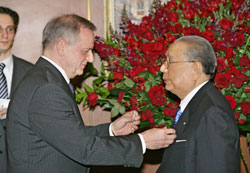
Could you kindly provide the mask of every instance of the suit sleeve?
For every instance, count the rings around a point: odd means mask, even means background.
[[[56,150],[76,161],[88,165],[127,165],[137,167],[139,167],[142,162],[143,157],[142,152],[141,143],[138,135],[132,135],[120,137],[109,137],[111,136],[102,137],[94,136],[89,134],[87,129],[79,119],[79,112],[76,105],[65,91],[57,86],[52,84],[46,84],[38,87],[34,94],[29,107],[29,116],[30,126],[36,135]]]
[[[195,159],[196,165],[196,172],[211,173],[209,172],[218,173],[236,173],[239,169],[235,167],[236,163],[240,161],[239,150],[238,151],[239,145],[239,141],[238,130],[231,116],[225,111],[217,107],[210,107],[204,114],[206,115],[202,118],[197,131],[196,138],[198,139],[196,145],[197,150],[195,154],[197,154],[196,161]],[[237,157],[231,157],[233,156],[239,156]]]

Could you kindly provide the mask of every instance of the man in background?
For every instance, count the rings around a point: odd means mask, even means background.
[[[18,58],[11,53],[11,51],[16,33],[18,28],[19,18],[18,14],[14,11],[8,8],[0,6],[0,173],[7,173],[7,162],[6,139],[5,128],[6,120],[6,112],[9,100],[18,84],[27,71],[31,69],[33,65],[31,63],[27,62],[22,59]]]
[[[214,51],[210,43],[202,37],[196,36],[185,36],[176,40],[169,48],[166,54],[167,59],[161,67],[161,72],[163,72],[163,79],[166,85],[165,88],[176,95],[181,99],[180,106],[175,118],[174,125],[176,131],[177,137],[175,141],[169,148],[165,149],[161,165],[158,170],[157,173],[233,173],[240,173],[240,153],[239,134],[234,115],[230,105],[226,99],[213,85],[211,80],[215,74],[217,63]]]
[[[43,31],[43,56],[39,58],[33,69],[24,77],[13,96],[8,109],[7,126],[7,136],[9,163],[8,166],[10,173],[88,173],[90,165],[122,165],[126,166],[139,167],[143,160],[143,154],[146,149],[155,149],[168,147],[173,141],[176,136],[174,129],[160,128],[151,129],[140,134],[135,134],[127,135],[136,130],[139,123],[139,117],[137,113],[129,112],[112,123],[104,124],[96,126],[85,126],[74,98],[70,85],[70,80],[78,75],[82,75],[84,69],[88,62],[92,63],[94,59],[92,51],[94,47],[94,36],[95,26],[89,21],[77,15],[70,14],[60,16],[53,19],[48,22]]]

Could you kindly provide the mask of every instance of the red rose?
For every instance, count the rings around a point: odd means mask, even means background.
[[[249,93],[250,91],[249,87],[248,89],[247,87],[244,91],[245,93]]]
[[[154,123],[154,119],[152,110],[151,109],[147,109],[147,110],[141,113],[141,118],[143,121],[147,120],[151,123]]]
[[[250,59],[248,57],[244,56],[240,58],[239,61],[239,65],[243,66],[247,66],[250,62]]]
[[[95,105],[97,101],[98,96],[94,91],[93,93],[89,93],[87,99],[89,102],[89,106],[91,107],[95,106]]]
[[[233,68],[230,69],[225,72],[228,74],[230,82],[233,83],[235,83],[237,81],[237,77],[240,73],[241,72],[237,69],[233,67]]]
[[[250,102],[241,102],[239,105],[241,108],[242,113],[246,116],[247,114],[250,115]]]
[[[176,40],[176,37],[170,33],[166,33],[165,35],[167,40],[168,40],[168,43],[171,43]],[[166,51],[167,51],[167,50],[166,49]]]
[[[120,103],[122,103],[123,95],[124,97],[124,92],[122,91],[118,93],[120,94],[119,95],[117,101]]]
[[[175,117],[177,110],[176,108],[172,108],[168,106],[169,107],[165,107],[163,111],[164,115],[167,116]]]
[[[117,81],[119,81],[123,79],[124,73],[120,72],[115,72],[113,76],[113,79]]]
[[[193,10],[189,8],[186,8],[182,10],[183,14],[184,14],[184,18],[188,20],[189,20],[193,19],[195,15],[194,10]]]
[[[233,22],[227,19],[224,19],[224,18],[218,23],[221,25],[222,29],[227,30],[231,30],[232,26],[233,26]]]
[[[226,73],[217,73],[214,80],[217,84],[217,87],[220,88],[225,88],[229,87],[231,83],[230,83],[229,79],[229,75]]]
[[[171,30],[173,33],[180,34],[183,32],[183,28],[181,24],[179,23],[177,23],[171,27]],[[167,33],[165,34],[169,34],[171,33]],[[168,37],[167,36],[167,38],[168,38]]]
[[[176,23],[178,21],[179,17],[179,13],[170,13],[169,16],[170,21],[174,23]]]
[[[130,103],[132,106],[136,106],[137,104],[137,100],[135,96],[132,96],[130,99]]]
[[[216,52],[225,51],[227,47],[227,42],[220,40],[215,40],[213,45],[213,49],[214,48]]]
[[[225,65],[226,67],[225,63],[225,59],[221,58],[223,57],[218,56],[216,57],[217,59],[217,69],[216,69],[218,73],[220,73],[224,71],[225,69]]]
[[[234,53],[233,49],[231,46],[230,48],[226,48],[225,52],[226,54],[225,58],[227,59],[231,59],[233,57]]]
[[[235,109],[236,107],[236,103],[235,98],[230,95],[227,95],[225,96],[228,101],[230,104],[232,109]]]
[[[234,35],[234,42],[232,43],[233,47],[240,46],[244,45],[246,41],[245,42],[245,38],[243,34],[238,32],[237,31]]]
[[[145,36],[143,37],[150,41],[154,40],[154,34],[150,31],[146,32],[143,36]]]
[[[242,125],[246,123],[246,120],[242,119],[239,119],[239,124],[241,124]]]
[[[165,97],[163,96],[165,96],[165,92],[163,87],[161,86],[155,86],[151,88],[150,89],[148,93],[151,101],[153,105],[158,106],[158,107],[163,105],[166,104],[166,100],[167,101]]]
[[[234,115],[236,119],[239,119],[240,117],[240,113],[236,112],[234,112]]]
[[[125,102],[125,106],[128,107],[130,104],[127,102]]]
[[[203,31],[202,36],[211,43],[216,39],[216,35],[212,32],[208,31],[205,32],[204,33]]]
[[[185,27],[183,32],[185,36],[190,35],[198,35],[199,37],[200,33],[200,30],[194,27]]]

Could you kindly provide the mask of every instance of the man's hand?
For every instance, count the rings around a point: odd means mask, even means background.
[[[140,124],[140,117],[136,111],[131,111],[129,112],[128,112],[119,118],[114,121],[111,125],[111,127],[112,131],[115,136],[127,135],[131,133],[135,133],[133,132],[138,129],[138,125]]]
[[[146,148],[149,149],[153,150],[154,149],[166,148],[167,147],[175,141],[173,140],[177,137],[176,136],[175,132],[176,133],[174,129],[163,127],[165,128],[156,128],[150,129],[141,133],[144,139],[146,144]]]
[[[4,109],[0,109],[0,118],[1,118],[6,114],[6,110]]]

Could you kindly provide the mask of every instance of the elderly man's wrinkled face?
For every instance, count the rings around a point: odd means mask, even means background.
[[[94,32],[86,28],[81,28],[78,40],[74,45],[67,45],[64,57],[62,60],[61,64],[62,66],[69,78],[73,78],[78,75],[82,75],[84,69],[88,62],[93,63],[94,59],[94,57],[92,51],[94,47]]]
[[[178,42],[171,45],[167,52],[167,58],[163,65],[161,67],[161,72],[163,72],[163,79],[166,85],[166,87],[165,85],[166,90],[170,91],[182,99],[189,93],[192,86],[191,73],[193,73],[192,69],[192,65],[194,61],[189,61],[184,59],[183,56],[184,53],[187,49],[188,48],[186,43],[182,42]]]

